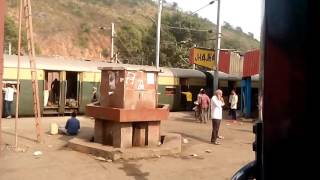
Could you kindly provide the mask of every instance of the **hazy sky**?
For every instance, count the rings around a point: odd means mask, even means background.
[[[243,29],[244,32],[250,32],[254,33],[255,38],[259,39],[260,37],[261,22],[262,12],[262,0],[221,0],[221,20],[222,24],[225,21],[229,23],[234,27],[239,26]],[[176,2],[181,9],[185,11],[190,11],[192,12],[197,10],[210,2],[212,0],[165,0],[168,2]],[[207,18],[211,21],[216,24],[217,6],[217,1],[215,3],[197,12],[199,16]]]

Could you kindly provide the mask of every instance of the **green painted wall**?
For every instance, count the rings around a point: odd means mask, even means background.
[[[91,103],[93,88],[94,87],[98,88],[97,89],[97,94],[99,99],[100,97],[99,91],[100,87],[100,82],[81,82],[80,87],[81,88],[80,95],[80,105],[79,112],[81,113],[85,113],[85,108],[87,104]]]
[[[176,88],[176,94],[174,95],[166,95],[165,92],[166,85],[159,85],[158,88],[158,92],[160,92],[160,94],[158,98],[159,104],[169,104],[170,106],[170,110],[172,110],[174,111],[179,109],[180,101],[180,87],[178,86],[170,86]]]
[[[31,80],[21,80],[20,83],[20,92],[19,111],[19,115],[24,116],[30,115],[34,115],[33,107],[33,103],[32,86]],[[38,82],[39,90],[39,96],[41,111],[42,113],[43,105],[43,98],[44,100],[43,93],[44,82],[43,80],[39,80]],[[15,94],[13,103],[12,104],[12,114],[15,114],[16,100],[16,94]],[[17,80],[13,80],[7,79],[4,81],[15,81]]]
[[[181,94],[181,86],[172,86],[176,88],[176,94],[174,95],[166,95],[165,92],[166,85],[160,85],[158,86],[158,90],[161,94],[159,96],[159,103],[162,104],[169,104],[170,106],[170,110],[175,111],[184,110],[185,108],[182,104],[183,100],[181,99],[186,97],[185,96]],[[192,93],[192,97],[193,101],[196,101],[197,99],[197,94],[198,94],[200,89],[205,87],[201,86],[189,86],[189,88]]]

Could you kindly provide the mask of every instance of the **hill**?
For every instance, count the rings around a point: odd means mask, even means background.
[[[32,0],[32,5],[34,29],[36,45],[38,54],[46,56],[62,56],[91,59],[108,59],[110,55],[110,47],[111,23],[114,22],[116,31],[115,46],[120,58],[125,62],[137,64],[152,64],[155,56],[155,22],[157,11],[157,6],[155,2],[150,0],[50,0]],[[162,19],[161,52],[161,59],[162,65],[169,66],[187,66],[186,59],[188,55],[188,49],[194,45],[205,47],[214,47],[214,43],[211,39],[215,38],[215,26],[209,20],[181,11],[174,5],[166,4],[164,8]],[[235,48],[243,51],[259,47],[259,42],[253,38],[252,34],[247,34],[242,32],[241,28],[233,28],[230,24],[226,23],[222,30],[223,33],[222,48]],[[17,0],[7,0],[6,32],[5,37],[6,43],[12,42],[13,46],[13,51],[15,51],[18,16],[18,9]],[[99,27],[105,27],[104,30]],[[195,31],[199,29],[203,31]]]

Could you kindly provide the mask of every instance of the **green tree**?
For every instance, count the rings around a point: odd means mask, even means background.
[[[160,66],[190,68],[191,66],[188,61],[189,55],[189,51],[195,44],[199,47],[214,48],[214,40],[216,35],[215,33],[215,27],[209,20],[201,18],[195,15],[191,15],[178,10],[169,12],[165,10],[162,17],[160,51]],[[124,20],[123,24],[117,32],[116,41],[116,47],[120,53],[119,57],[125,61],[123,62],[134,64],[144,64],[153,65],[155,64],[156,50],[156,22],[152,21],[151,27],[143,28],[134,22],[129,22]],[[240,36],[227,37],[222,38],[221,48],[239,49],[240,50],[244,49],[241,43],[242,43],[243,39],[239,38]],[[225,22],[224,28],[230,32],[235,33],[239,32],[243,35],[242,29],[239,26],[237,29],[233,29],[229,23]]]
[[[223,25],[223,28],[233,30],[233,28],[230,23],[229,23],[225,21]]]
[[[254,34],[250,32],[248,32],[248,36],[253,39],[254,38]]]
[[[243,31],[241,27],[237,26],[236,28],[236,32],[237,31],[242,33]]]
[[[115,40],[115,44],[118,49],[120,53],[120,57],[127,60],[127,62],[134,64],[138,64],[140,61],[137,60],[141,59],[143,53],[142,50],[143,29],[139,29],[141,28],[133,23],[127,22],[119,28],[121,30],[117,31],[117,32]]]
[[[14,21],[11,17],[7,16],[5,18],[4,38],[5,45],[6,44],[11,43],[12,45],[12,53],[14,54],[18,54],[18,49],[17,51],[18,45],[18,28]],[[25,49],[27,49],[26,46],[26,34],[24,33],[22,33],[22,40],[21,47]]]

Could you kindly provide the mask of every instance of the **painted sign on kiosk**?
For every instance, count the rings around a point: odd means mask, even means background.
[[[202,48],[192,48],[190,49],[189,62],[190,64],[194,64],[199,65],[205,67],[209,69],[215,68],[216,67],[215,58],[215,54],[214,50],[210,49]]]

